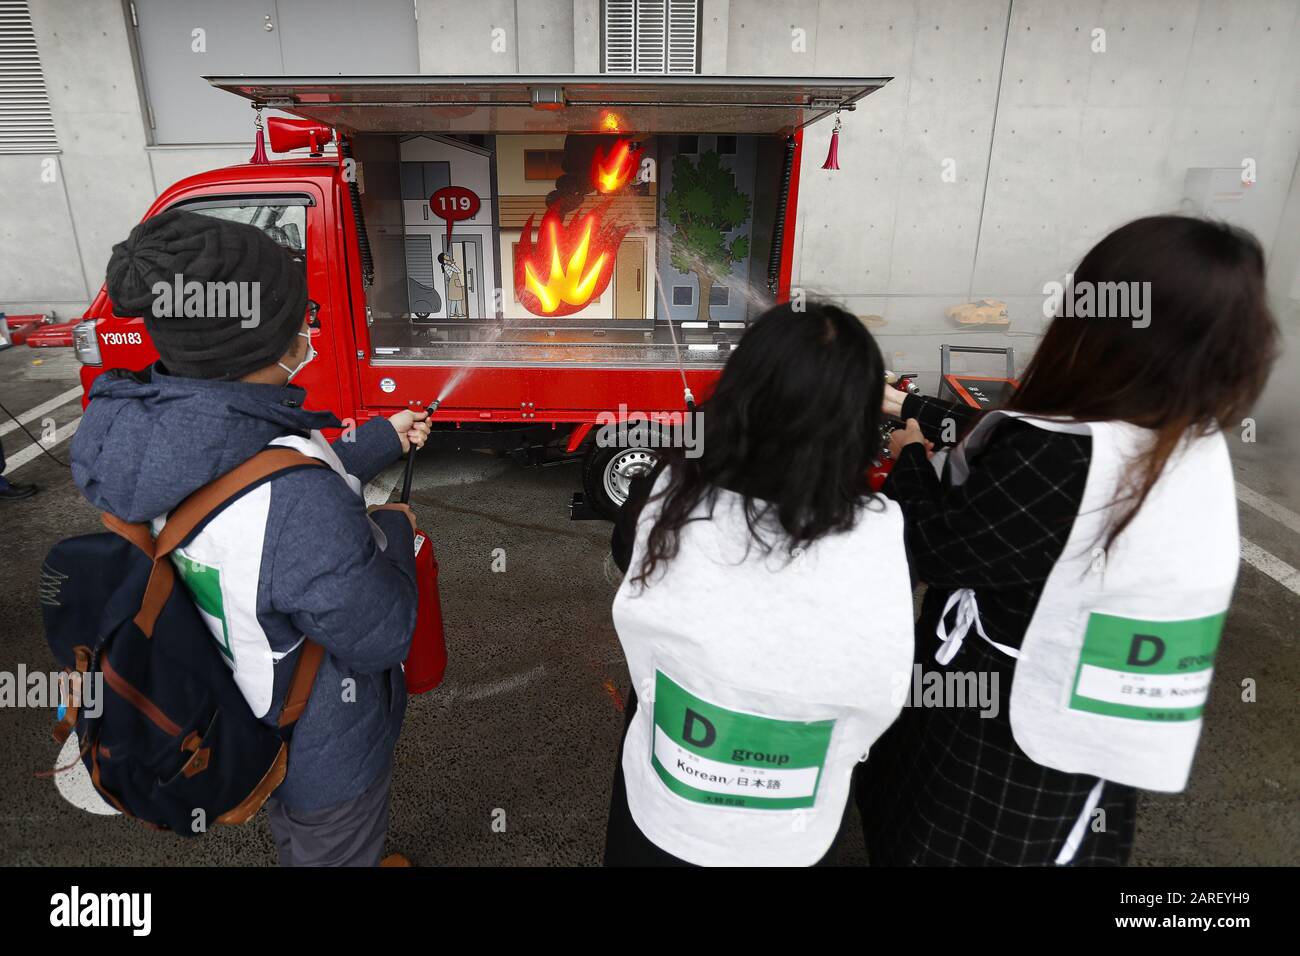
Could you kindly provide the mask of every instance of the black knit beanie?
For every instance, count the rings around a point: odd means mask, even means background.
[[[305,268],[285,249],[256,227],[181,210],[170,210],[136,225],[126,240],[114,246],[107,270],[107,290],[117,316],[141,318],[169,374],[195,378],[232,380],[274,363],[288,351],[305,318],[307,299]]]

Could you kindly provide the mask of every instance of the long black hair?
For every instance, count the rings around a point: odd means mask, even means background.
[[[880,349],[857,317],[829,303],[808,302],[801,308],[782,303],[757,318],[728,361],[713,393],[700,408],[703,430],[702,454],[690,458],[679,448],[666,454],[669,477],[666,486],[650,500],[663,502],[648,538],[641,565],[633,580],[645,587],[657,568],[677,555],[681,531],[701,501],[711,510],[721,488],[741,495],[752,541],[766,553],[781,545],[790,553],[828,534],[853,528],[864,500],[874,500],[865,473],[880,452],[884,369]]]
[[[1132,520],[1185,435],[1200,435],[1238,425],[1260,394],[1279,351],[1279,331],[1267,303],[1264,253],[1258,241],[1249,231],[1224,223],[1186,216],[1164,215],[1138,219],[1111,232],[1087,253],[1075,272],[1074,286],[1098,289],[1149,283],[1146,319],[1137,324],[1122,316],[1084,318],[1062,314],[1053,319],[1008,407],[1027,413],[1089,421],[1122,420],[1154,431],[1154,439],[1132,466],[1122,497],[1129,502],[1106,530],[1107,548]]]

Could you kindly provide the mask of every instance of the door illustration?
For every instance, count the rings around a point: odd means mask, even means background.
[[[427,235],[409,235],[405,236],[406,261],[409,305],[411,313],[418,318],[424,319],[439,312],[443,306],[438,290],[439,284],[434,275],[435,271],[431,237]]]
[[[615,297],[613,318],[623,320],[637,320],[645,318],[646,244],[644,238],[624,238],[617,251],[614,275]]]
[[[482,318],[484,314],[484,295],[482,237],[475,235],[453,235],[450,244],[442,237],[443,253],[438,259],[445,281],[447,318]]]

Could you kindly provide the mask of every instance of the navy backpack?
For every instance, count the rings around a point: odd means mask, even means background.
[[[102,515],[109,532],[62,539],[49,553],[42,570],[40,597],[47,641],[71,682],[94,680],[101,689],[96,717],[89,717],[73,695],[53,734],[63,744],[75,728],[81,758],[97,791],[116,809],[156,827],[187,836],[203,833],[214,823],[239,824],[251,819],[285,776],[291,727],[306,708],[323,649],[305,639],[276,728],[260,720],[248,706],[188,590],[178,585],[171,552],[195,536],[212,516],[247,491],[286,471],[322,465],[316,460],[289,449],[267,449],[189,496],[173,511],[155,541],[148,525]]]

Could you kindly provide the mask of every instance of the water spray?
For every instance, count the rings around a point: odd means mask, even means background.
[[[682,381],[684,401],[688,411],[694,412],[695,408],[695,399],[687,381],[681,350],[676,334],[674,320],[665,295],[660,282],[655,282],[655,288],[657,296],[664,309],[680,376]]]

